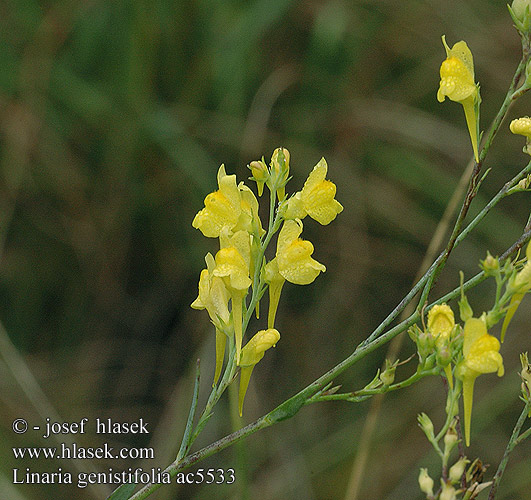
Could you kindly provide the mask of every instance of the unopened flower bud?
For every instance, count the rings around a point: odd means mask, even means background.
[[[528,17],[531,6],[531,0],[513,0],[511,7],[513,13],[517,20],[521,22],[525,22],[526,16]]]
[[[441,500],[456,500],[457,497],[455,488],[449,483],[444,482],[441,478],[441,484],[442,488],[441,491],[439,498]]]
[[[449,347],[447,345],[443,345],[437,348],[436,355],[437,365],[444,367],[448,366],[450,364],[452,357]]]
[[[280,147],[275,149],[272,155],[271,162],[273,169],[280,171],[288,170],[289,173],[289,167],[290,155],[289,151],[285,148]]]
[[[531,154],[529,147],[529,145],[531,138],[531,118],[527,116],[515,119],[510,123],[510,131],[514,134],[521,135],[526,137],[526,144],[523,150],[524,153]]]
[[[434,428],[433,424],[431,420],[426,413],[422,413],[417,416],[418,423],[419,425],[430,441],[435,438],[434,437]]]
[[[499,268],[499,261],[497,257],[493,257],[488,251],[485,260],[480,261],[480,266],[487,276],[492,276]]]
[[[419,331],[417,338],[417,347],[420,363],[425,363],[429,355],[433,353],[434,347],[434,340],[431,334],[425,332]]]
[[[466,466],[469,461],[466,457],[462,457],[449,469],[449,479],[452,483],[456,483],[460,481],[463,474]]]
[[[276,189],[279,200],[282,201],[285,197],[285,186],[289,176],[289,172],[290,152],[285,148],[279,148],[275,149],[271,158],[271,188]]]
[[[446,433],[444,437],[445,453],[446,456],[449,456],[453,448],[454,448],[458,441],[458,436],[456,431],[454,427],[452,426],[451,426]]]
[[[463,295],[461,299],[458,301],[460,312],[460,316],[461,320],[465,322],[469,319],[473,317],[473,311],[470,305],[466,296],[467,295]]]
[[[433,496],[433,490],[434,482],[432,478],[430,477],[426,468],[421,468],[418,480],[419,485],[422,492],[431,497]]]
[[[531,174],[529,175],[523,179],[520,180],[517,186],[519,190],[527,190],[531,188]]]
[[[396,367],[399,362],[391,363],[387,358],[385,362],[385,367],[384,371],[380,375],[380,379],[384,386],[389,386],[394,382]]]
[[[422,332],[419,327],[415,324],[416,325],[412,325],[408,330],[408,334],[411,339],[412,340],[416,343],[417,343],[418,337]]]
[[[262,160],[260,161],[254,161],[250,163],[248,167],[251,171],[252,175],[252,179],[257,183],[258,195],[261,196],[263,192],[265,182],[269,179],[269,171],[264,161]]]

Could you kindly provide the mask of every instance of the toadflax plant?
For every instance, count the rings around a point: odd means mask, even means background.
[[[323,157],[315,166],[299,191],[289,193],[291,153],[285,148],[276,148],[268,163],[263,159],[250,162],[249,167],[256,192],[221,166],[217,174],[218,188],[207,196],[191,224],[206,237],[217,240],[215,249],[205,257],[205,268],[200,272],[197,297],[190,306],[208,313],[215,337],[215,366],[211,368],[211,388],[202,411],[197,415],[200,373],[198,364],[193,396],[179,451],[175,459],[164,471],[165,477],[174,477],[189,467],[258,431],[293,417],[306,405],[329,401],[360,402],[379,394],[400,390],[430,376],[440,377],[446,390],[445,420],[438,431],[427,413],[419,414],[418,423],[441,462],[437,481],[430,476],[435,473],[422,466],[418,478],[419,489],[427,500],[472,500],[483,490],[489,489],[489,500],[494,500],[511,452],[531,435],[531,429],[523,430],[531,411],[530,367],[527,354],[521,354],[521,398],[524,406],[494,477],[486,479],[480,457],[474,457],[473,393],[476,379],[481,376],[504,376],[505,337],[510,338],[509,324],[531,289],[531,214],[520,236],[499,257],[488,254],[480,263],[480,272],[466,281],[462,273],[458,285],[443,296],[430,300],[433,284],[444,268],[450,253],[469,235],[491,210],[509,196],[518,195],[528,198],[531,187],[530,161],[468,220],[469,210],[485,176],[482,167],[511,104],[531,88],[531,25],[530,0],[514,1],[509,10],[522,41],[522,57],[498,113],[484,134],[480,133],[479,110],[481,99],[475,78],[472,52],[465,41],[459,41],[450,48],[443,37],[446,56],[440,67],[440,82],[436,97],[441,103],[447,97],[463,106],[474,159],[468,185],[452,230],[444,248],[404,298],[348,356],[321,376],[263,416],[230,434],[194,452],[191,447],[208,422],[217,403],[232,384],[237,384],[237,412],[244,414],[246,392],[252,375],[265,355],[269,356],[273,347],[281,348],[281,334],[275,327],[276,315],[284,284],[309,285],[327,268],[314,255],[314,245],[302,237],[305,223],[330,224],[344,209],[336,197],[336,185],[328,179],[328,166]],[[333,383],[336,378],[366,356],[407,330],[418,355],[402,362],[388,360],[367,384],[347,390]],[[473,310],[466,293],[487,279],[495,281],[495,289],[490,310]],[[154,482],[131,494],[131,485],[122,485],[108,499],[145,499],[162,485]],[[524,153],[531,154],[531,118],[523,117],[512,120],[510,131],[527,137]],[[399,377],[398,366],[414,363],[412,374],[405,378]],[[253,313],[262,325],[259,330],[248,327]],[[417,305],[399,321],[395,321],[411,302]],[[499,339],[494,328],[499,322],[502,326]],[[525,247],[525,257],[520,260],[518,251]],[[260,213],[268,214],[267,222],[261,219]]]

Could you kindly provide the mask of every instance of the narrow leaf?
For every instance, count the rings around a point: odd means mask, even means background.
[[[123,484],[115,490],[106,500],[129,500],[132,494],[136,487],[136,484]]]

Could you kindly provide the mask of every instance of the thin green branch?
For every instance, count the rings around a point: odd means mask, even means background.
[[[377,394],[381,394],[405,388],[426,377],[436,375],[442,370],[437,367],[431,369],[418,371],[406,379],[400,382],[386,386],[383,385],[380,387],[372,389],[361,389],[361,390],[348,393],[332,394],[326,394],[316,395],[308,400],[308,403],[327,401],[342,400],[353,402],[358,402],[360,397],[365,399]]]
[[[192,401],[180,448],[175,461],[178,462],[185,456],[189,449],[192,443],[191,437],[192,437],[191,433],[193,428],[193,422],[198,402],[199,387],[200,375],[200,362],[198,358],[196,365],[196,374],[193,394]]]
[[[513,430],[512,434],[503,456],[502,460],[499,465],[495,475],[493,479],[493,483],[490,490],[488,500],[494,500],[496,496],[498,488],[508,462],[510,454],[519,442],[518,440],[522,426],[527,418],[531,407],[531,401],[528,400],[522,411]],[[530,429],[528,429],[522,436],[525,434],[529,434]]]
[[[531,436],[531,427],[530,427],[519,436],[515,443],[515,445],[519,445],[522,442],[527,439]]]

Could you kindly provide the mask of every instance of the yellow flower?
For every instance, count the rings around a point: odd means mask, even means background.
[[[278,238],[276,257],[266,264],[264,272],[265,283],[268,283],[269,293],[268,328],[273,328],[282,288],[286,280],[292,283],[302,285],[312,283],[319,273],[326,270],[325,266],[311,258],[314,249],[312,243],[298,238],[302,231],[302,222],[298,219],[285,221]]]
[[[218,171],[218,190],[207,195],[204,202],[206,207],[197,213],[192,223],[193,227],[200,230],[207,237],[218,237],[222,228],[226,226],[232,229],[237,225],[241,212],[241,195],[236,182],[236,176],[226,174],[224,165],[221,165]]]
[[[207,237],[219,237],[223,229],[231,231],[245,230],[250,233],[257,233],[259,237],[264,233],[258,214],[258,202],[254,194],[243,182],[236,186],[236,175],[226,175],[224,164],[218,169],[218,190],[207,195],[204,201],[205,207],[196,214],[192,223],[193,227],[200,230]]]
[[[302,219],[307,215],[323,225],[330,224],[343,209],[343,206],[335,199],[336,191],[336,187],[334,183],[326,179],[328,167],[325,159],[322,158],[309,175],[304,185],[302,190],[289,199],[287,209],[285,215],[285,219]]]
[[[460,102],[463,106],[476,161],[479,161],[478,148],[478,116],[479,112],[478,108],[480,100],[478,87],[474,81],[474,67],[472,54],[465,41],[458,42],[450,49],[445,40],[445,35],[442,39],[446,52],[447,56],[446,60],[441,64],[440,71],[441,80],[437,95],[438,102],[443,102],[447,96],[451,101]]]
[[[522,135],[526,137],[526,145],[523,150],[526,154],[531,154],[531,150],[529,149],[529,145],[531,141],[531,118],[526,116],[526,117],[519,118],[512,121],[510,125],[510,131],[514,134]]]
[[[445,347],[450,339],[450,335],[455,327],[455,323],[454,314],[451,308],[446,304],[432,306],[428,314],[428,329],[435,339],[436,346],[441,349]],[[451,388],[453,388],[453,381],[451,364],[447,364],[444,368],[447,379]]]
[[[454,314],[451,308],[446,304],[439,305],[436,305],[431,308],[428,315],[428,329],[436,339],[441,339],[441,340],[449,338],[450,334],[455,326]]]
[[[501,337],[501,341],[503,342],[506,330],[511,320],[519,306],[524,296],[531,288],[531,241],[527,247],[526,252],[527,262],[521,270],[517,274],[512,285],[512,286],[516,292],[512,297],[502,326]]]
[[[220,236],[222,247],[217,253],[215,259],[216,266],[213,271],[213,275],[223,278],[224,283],[230,294],[232,303],[232,313],[235,336],[237,365],[239,363],[242,340],[242,314],[243,300],[252,282],[249,275],[250,257],[250,235],[246,232],[242,230],[229,237],[224,229]]]
[[[239,399],[239,413],[241,417],[244,399],[246,394],[252,372],[254,367],[263,357],[266,350],[276,345],[280,338],[279,332],[275,329],[262,330],[255,334],[244,347],[241,352],[240,364],[241,368],[240,378]]]
[[[286,220],[283,225],[278,237],[276,256],[279,274],[286,280],[292,283],[302,285],[312,283],[321,271],[326,271],[326,267],[318,262],[311,258],[314,248],[311,242],[299,238],[303,228],[303,223],[297,219],[295,220]]]
[[[225,350],[226,342],[226,327],[230,317],[228,308],[229,294],[225,286],[222,278],[213,275],[215,265],[214,258],[209,252],[205,258],[207,265],[207,269],[202,270],[200,276],[198,297],[190,306],[195,309],[206,309],[216,329],[216,364],[213,385],[217,383],[221,372]]]
[[[498,376],[503,376],[504,372],[503,359],[499,352],[500,348],[500,342],[494,337],[488,334],[485,323],[482,319],[474,318],[470,318],[465,322],[464,329],[463,359],[457,367],[456,372],[457,377],[461,379],[463,383],[464,416],[466,445],[469,446],[470,442],[470,432],[471,416],[473,400],[473,391],[475,379],[481,374],[497,372]]]
[[[513,134],[523,135],[529,139],[531,139],[531,118],[526,116],[521,118],[515,119],[510,123],[510,129]]]

